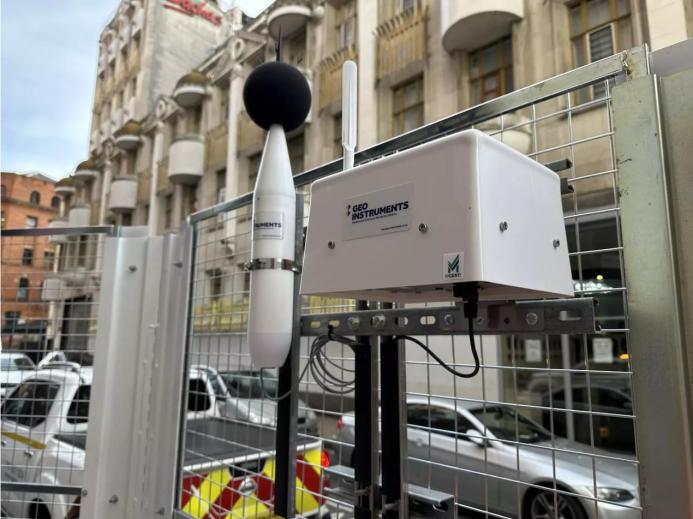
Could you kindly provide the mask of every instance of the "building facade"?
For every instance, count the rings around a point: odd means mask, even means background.
[[[686,39],[691,33],[693,10],[690,0],[615,0],[463,2],[448,0],[368,0],[277,1],[253,20],[236,9],[222,13],[215,3],[203,4],[188,0],[125,0],[101,37],[88,164],[82,163],[72,176],[75,192],[69,201],[68,216],[73,207],[89,208],[89,222],[96,224],[148,225],[155,234],[177,229],[187,214],[251,190],[264,137],[244,113],[241,97],[244,78],[258,65],[274,58],[274,40],[282,27],[284,60],[302,69],[313,91],[313,107],[304,126],[290,135],[289,144],[295,174],[341,156],[341,64],[348,58],[359,64],[359,148],[364,147],[500,95],[645,42],[656,48]],[[538,149],[549,149],[551,139],[561,140],[552,121],[533,129],[523,123],[528,117],[519,111],[502,122],[518,128],[508,136],[510,144],[528,154],[534,138]],[[603,86],[594,86],[576,96],[571,102],[585,107],[573,123],[587,127],[603,124]],[[577,160],[586,169],[597,167],[604,150],[591,150],[591,161]],[[583,191],[591,193],[595,206],[603,203],[598,194],[604,187],[595,182]],[[539,159],[549,162],[553,157],[548,153]]]
[[[123,0],[116,16],[102,32],[88,159],[57,187],[64,194],[69,224],[147,225],[153,235],[177,231],[186,215],[253,190],[265,135],[246,115],[241,98],[244,80],[256,66],[275,58],[275,41],[282,32],[283,60],[297,66],[307,78],[313,95],[312,108],[304,125],[287,135],[294,174],[341,157],[341,65],[348,59],[358,62],[358,148],[362,148],[488,100],[644,43],[655,49],[684,40],[693,34],[693,0],[516,0],[277,0],[253,20],[235,8],[223,13],[214,2]],[[503,141],[543,163],[572,158],[575,196],[564,196],[564,208],[597,214],[618,204],[611,170],[612,151],[608,139],[589,139],[589,143],[573,145],[567,158],[564,143],[578,141],[582,135],[609,135],[608,85],[597,84],[545,104],[543,114],[521,109],[478,127],[492,133],[502,130]],[[206,226],[206,246],[198,251],[199,276],[205,295],[193,311],[193,328],[200,332],[242,332],[249,284],[240,252],[249,250],[248,214],[241,213]],[[595,278],[578,282],[608,284],[618,271],[618,259],[596,256],[583,258],[580,272]],[[608,216],[583,222],[581,233],[598,245],[603,236],[612,234],[616,220]],[[612,345],[617,358],[623,345]]]
[[[22,342],[24,347],[30,347],[30,343],[41,342],[46,326],[45,318],[48,313],[48,304],[41,298],[43,283],[46,275],[53,271],[57,259],[55,245],[45,236],[31,236],[11,241],[3,241],[1,257],[2,269],[2,324],[4,347],[9,346],[11,341],[15,341],[18,348]],[[20,174],[2,171],[1,178],[2,195],[1,218],[2,228],[32,228],[47,227],[50,221],[57,217],[60,211],[61,200],[54,192],[55,181],[40,174]]]

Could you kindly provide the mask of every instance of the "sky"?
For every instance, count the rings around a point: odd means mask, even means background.
[[[87,158],[92,105],[96,74],[99,35],[116,10],[120,0],[62,0],[58,2],[46,0],[0,0],[0,169],[4,171],[27,172],[41,172],[56,179],[69,175],[78,163]],[[241,7],[249,16],[254,16],[265,8],[272,0],[236,0],[235,4]],[[221,6],[230,6],[235,0],[220,0]]]

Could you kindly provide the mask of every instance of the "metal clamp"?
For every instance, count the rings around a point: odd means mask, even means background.
[[[247,271],[270,269],[268,270],[286,270],[299,274],[301,271],[301,265],[292,260],[277,258],[257,258],[244,264],[244,269]]]

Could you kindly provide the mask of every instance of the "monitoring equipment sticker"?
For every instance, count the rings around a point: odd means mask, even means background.
[[[369,193],[345,200],[345,204],[342,231],[343,241],[409,230],[411,222],[411,212],[413,192],[413,182]]]
[[[463,278],[464,252],[451,252],[443,255],[443,275],[444,279],[450,279]]]
[[[266,211],[256,212],[253,224],[253,240],[266,238],[281,239],[283,238],[283,212]]]

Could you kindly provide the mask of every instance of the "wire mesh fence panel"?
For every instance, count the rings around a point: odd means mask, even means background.
[[[502,97],[364,151],[356,160],[361,163],[470,127],[482,130],[542,164],[564,162],[558,173],[571,189],[565,190],[562,199],[575,296],[596,299],[597,334],[477,336],[480,370],[476,377],[464,380],[449,373],[427,351],[408,341],[406,347],[407,482],[434,495],[451,495],[461,517],[584,518],[641,518],[635,438],[627,305],[618,190],[618,165],[614,152],[611,87],[626,75],[622,62],[615,57]],[[181,444],[185,449],[178,506],[190,516],[260,517],[272,510],[276,436],[277,376],[253,368],[245,339],[250,275],[242,267],[250,258],[250,198],[244,197],[228,211],[221,210],[193,218],[195,237],[191,326],[187,352],[188,380],[187,419]],[[322,368],[314,372],[316,340],[302,336],[300,348],[297,473],[296,516],[354,516],[354,353],[348,338],[320,345]],[[468,335],[433,335],[415,337],[449,366],[462,372],[475,368]],[[355,301],[334,298],[303,297],[302,315],[354,311]],[[296,183],[304,188],[305,214],[310,212],[309,183],[340,168],[331,164],[299,175]],[[423,496],[408,503],[412,516],[439,517]]]
[[[186,359],[188,384],[184,430],[184,453],[178,504],[181,511],[191,516],[268,517],[273,506],[276,463],[274,452],[276,443],[278,376],[270,370],[259,371],[252,366],[246,340],[249,287],[249,274],[243,265],[250,260],[250,207],[244,207],[196,224],[191,308],[192,312]],[[323,418],[303,400],[299,400],[297,417],[298,433],[296,464],[296,513],[306,517],[322,516],[325,508],[323,469],[329,462],[322,440]]]
[[[101,272],[100,242],[108,230],[63,229],[59,231],[42,229],[3,230],[1,235],[2,257],[2,346],[0,380],[2,387],[2,452],[1,456],[2,510],[11,517],[74,517],[78,514],[83,476],[97,321]]]

